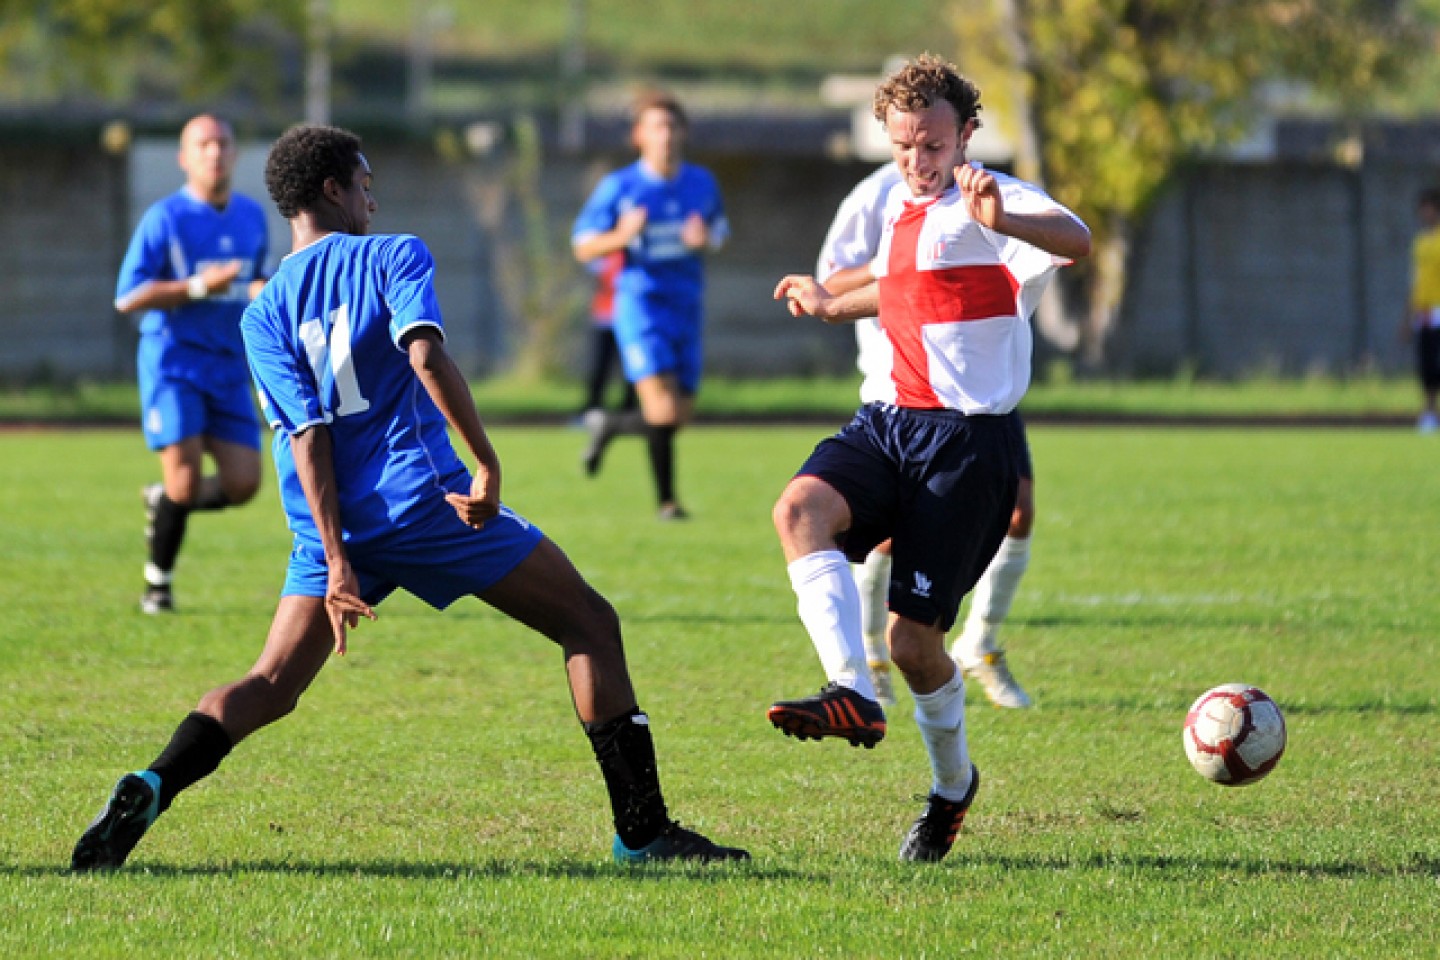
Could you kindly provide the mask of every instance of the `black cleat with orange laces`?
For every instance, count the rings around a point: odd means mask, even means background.
[[[853,746],[872,748],[885,737],[886,721],[883,709],[876,701],[868,699],[848,688],[833,682],[828,684],[816,695],[796,700],[777,702],[770,707],[767,715],[774,726],[786,734],[803,740],[833,737],[845,739]]]
[[[933,793],[928,796],[926,809],[910,828],[902,844],[899,855],[902,861],[935,862],[942,860],[952,847],[978,790],[980,779],[978,769],[972,763],[972,781],[962,800],[952,801]]]

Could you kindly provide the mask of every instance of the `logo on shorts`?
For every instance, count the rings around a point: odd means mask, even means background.
[[[929,598],[932,585],[931,579],[923,573],[916,571],[914,575],[915,582],[912,591],[915,595],[924,598]]]

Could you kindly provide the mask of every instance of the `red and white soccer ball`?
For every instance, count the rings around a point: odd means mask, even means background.
[[[1215,686],[1200,696],[1189,709],[1184,722],[1183,736],[1186,755],[1196,771],[1211,781],[1229,786],[1250,784],[1266,776],[1280,761],[1286,746],[1286,723],[1277,705],[1260,689],[1240,682]]]

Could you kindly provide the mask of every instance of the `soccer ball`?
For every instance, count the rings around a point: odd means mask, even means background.
[[[1248,684],[1230,683],[1207,690],[1191,706],[1184,720],[1183,741],[1187,757],[1196,771],[1211,781],[1229,786],[1253,783],[1267,775],[1281,759],[1286,745],[1286,729],[1283,716],[1275,702],[1261,690]]]

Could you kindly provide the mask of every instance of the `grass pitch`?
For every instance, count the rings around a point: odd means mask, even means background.
[[[201,693],[251,664],[267,626],[289,546],[271,480],[254,505],[193,520],[177,584],[178,615],[156,620],[138,614],[141,514],[137,492],[154,463],[132,430],[0,435],[0,783],[0,955],[10,957],[1096,957],[1432,957],[1440,915],[1440,775],[1434,630],[1440,624],[1438,442],[1406,430],[1195,430],[1033,427],[1039,513],[1033,562],[1005,634],[1016,673],[1038,700],[1031,712],[997,712],[972,688],[968,734],[985,782],[956,849],[942,865],[898,864],[895,851],[929,781],[907,698],[876,751],[784,739],[763,718],[769,701],[817,689],[823,677],[797,619],[768,517],[772,500],[823,430],[809,428],[694,429],[680,438],[680,491],[697,519],[680,526],[655,522],[640,444],[621,439],[598,480],[579,478],[577,432],[496,428],[508,502],[540,524],[619,609],[641,702],[652,715],[668,801],[682,821],[756,854],[751,866],[628,871],[610,865],[604,788],[569,704],[556,651],[474,601],[440,615],[403,596],[386,602],[288,719],[242,744],[216,775],[181,797],[116,875],[69,876],[69,850],[121,772],[147,764]],[[1256,786],[1228,790],[1202,781],[1185,763],[1178,732],[1185,708],[1207,686],[1235,679],[1261,685],[1286,711],[1291,746],[1277,771]]]

